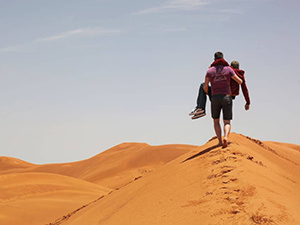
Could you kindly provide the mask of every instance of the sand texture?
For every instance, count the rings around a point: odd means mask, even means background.
[[[141,143],[126,143],[118,145],[89,159],[77,162],[57,164],[35,165],[14,158],[0,157],[0,225],[41,225],[45,224],[52,225],[199,225],[254,225],[258,224],[267,225],[300,225],[300,146],[292,144],[273,142],[264,142],[239,134],[231,133],[228,148],[216,147],[217,140],[213,138],[202,146],[180,145],[172,145],[152,146]]]

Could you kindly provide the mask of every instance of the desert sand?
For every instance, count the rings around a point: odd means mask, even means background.
[[[125,143],[118,145],[91,158],[77,162],[69,163],[37,165],[13,158],[7,157],[0,157],[0,225],[40,225],[44,224],[53,225],[178,225],[193,225],[253,225],[257,224],[268,225],[300,225],[300,146],[292,144],[275,142],[264,142],[239,134],[231,133],[228,148],[216,147],[217,141],[213,138],[202,146],[180,145],[172,145],[152,146],[142,143]]]

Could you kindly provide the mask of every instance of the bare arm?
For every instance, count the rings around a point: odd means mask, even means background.
[[[208,94],[208,90],[209,78],[208,79],[206,76],[205,81],[203,88],[206,94]]]
[[[239,85],[241,85],[243,81],[242,82],[242,78],[241,80],[235,73],[231,78],[236,81]]]

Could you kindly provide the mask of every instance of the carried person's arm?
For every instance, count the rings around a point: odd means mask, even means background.
[[[248,89],[246,85],[246,81],[244,80],[243,84],[241,86],[242,91],[245,99],[246,100],[245,109],[245,110],[249,110],[250,108],[250,99]]]
[[[243,82],[243,81],[244,80],[240,79],[236,74],[231,77],[234,81],[235,80],[240,86]],[[245,110],[249,110],[250,106],[250,105],[246,103],[245,108]],[[243,93],[245,97],[244,91],[243,89]]]

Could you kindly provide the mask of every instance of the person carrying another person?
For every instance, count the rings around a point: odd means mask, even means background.
[[[225,60],[222,52],[217,52],[213,55],[215,59],[211,66],[207,71],[205,78],[205,82],[203,88],[206,94],[210,93],[209,92],[209,82],[211,85],[211,112],[214,124],[214,129],[219,142],[218,145],[224,148],[228,146],[228,140],[231,128],[232,112],[232,103],[231,88],[230,84],[232,79],[236,81],[239,85],[242,84],[242,80],[236,75],[234,71]],[[220,116],[222,110],[224,125],[224,137],[222,142],[222,133],[220,123]]]
[[[191,119],[197,119],[202,117],[206,115],[206,104],[207,98],[206,94],[203,88],[204,84],[203,82],[200,86],[197,99],[197,105],[194,110],[190,113],[189,112],[189,116],[192,116]],[[231,63],[231,67],[239,78],[242,79],[243,83],[241,85],[242,92],[244,96],[246,102],[245,106],[245,110],[249,110],[250,108],[250,101],[249,92],[246,84],[245,75],[244,77],[245,72],[244,70],[240,70],[239,67],[239,62],[237,61],[232,61]],[[234,100],[237,95],[238,97],[239,93],[239,84],[234,80],[232,78],[230,83],[231,89],[232,99]],[[211,100],[211,90],[209,85],[208,95],[210,100]]]

